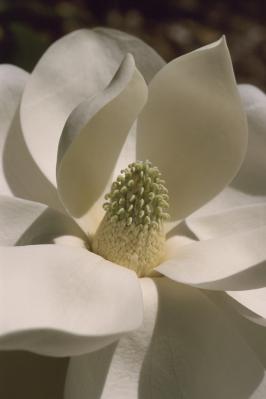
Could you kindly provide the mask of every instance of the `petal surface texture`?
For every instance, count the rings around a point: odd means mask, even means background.
[[[203,241],[198,241],[181,247],[175,257],[163,263],[155,269],[173,280],[201,288],[220,290],[239,290],[260,288],[266,285],[265,258],[266,260],[266,226],[248,231]]]
[[[87,246],[87,237],[75,222],[71,218],[66,215],[39,203],[8,197],[0,196],[0,224],[1,228],[0,235],[0,246],[7,246],[38,244],[59,243],[68,242],[68,245],[78,245],[82,247]]]
[[[147,99],[147,87],[143,78],[136,68],[133,57],[130,55],[126,56],[111,83],[103,92],[92,99],[81,103],[71,114],[63,131],[59,146],[57,179],[59,192],[63,202],[68,211],[80,224],[87,233],[96,228],[102,217],[104,212],[102,208],[103,196],[110,185],[114,174],[119,173],[116,166],[119,156],[126,142],[130,129]],[[135,159],[125,159],[124,167]]]
[[[142,322],[142,301],[139,283],[135,273],[106,261],[102,258],[84,249],[74,248],[58,245],[35,245],[10,248],[1,248],[1,295],[0,348],[5,350],[14,349],[23,349],[46,355],[59,356],[75,355],[92,351],[104,346],[115,340],[120,334],[136,329]]]
[[[239,97],[232,68],[230,56],[224,38],[217,42],[176,59],[168,64],[154,77],[149,86],[149,100],[140,118],[138,126],[137,149],[137,157],[141,159],[149,159],[158,166],[163,175],[169,190],[170,200],[171,220],[183,219],[212,198],[230,182],[238,170],[245,154],[247,143],[247,131],[246,120]]]
[[[166,278],[142,279],[142,284],[144,303],[144,323],[140,329],[122,338],[118,344],[88,355],[72,358],[68,372],[65,391],[65,399],[163,399],[183,398],[196,399],[263,399],[265,394],[264,369],[254,353],[218,308],[199,290],[174,283]]]
[[[64,125],[69,114],[80,102],[93,96],[98,92],[103,90],[110,82],[126,53],[131,52],[134,56],[138,68],[148,81],[164,64],[163,60],[147,45],[140,40],[124,33],[108,29],[98,29],[94,31],[84,29],[73,32],[54,43],[46,52],[37,64],[25,89],[22,100],[21,111],[21,120],[26,142],[34,159],[48,178],[55,184],[56,178],[55,174],[58,142]]]

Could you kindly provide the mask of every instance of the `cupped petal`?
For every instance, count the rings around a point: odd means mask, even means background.
[[[260,288],[266,285],[266,273],[265,269],[266,263],[266,226],[245,232],[203,241],[198,241],[181,247],[175,257],[161,264],[155,270],[176,281],[197,287],[215,290],[240,290]]]
[[[237,207],[207,215],[201,216],[192,216],[186,219],[186,223],[189,228],[200,240],[204,240],[221,237],[246,231],[266,226],[266,202],[256,204]]]
[[[159,278],[155,280],[141,279],[144,301],[144,322],[140,329],[122,338],[119,343],[94,353],[71,359],[66,382],[65,399],[87,399],[91,398],[104,399],[169,399],[185,397],[192,399],[263,399],[265,394],[264,369],[259,360],[227,318],[200,290],[174,283],[167,279]]]
[[[42,202],[54,207],[60,209],[60,206],[55,189],[44,177],[31,157],[25,144],[21,131],[18,109],[25,84],[28,79],[29,74],[21,69],[12,65],[6,65],[0,65],[0,118],[1,122],[0,131],[0,191],[1,195],[17,196],[23,198]]]
[[[56,182],[56,164],[58,143],[64,125],[69,114],[79,103],[101,91],[108,85],[126,53],[131,52],[134,56],[138,67],[148,80],[161,68],[164,62],[151,48],[140,40],[127,34],[109,29],[103,29],[91,30],[83,29],[71,33],[58,40],[47,50],[34,69],[23,95],[21,109],[21,121],[26,142],[34,159],[46,176],[54,183]]]
[[[104,195],[110,187],[113,177],[120,172],[121,167],[126,167],[128,163],[134,161],[135,139],[131,136],[134,132],[131,128],[147,98],[147,87],[142,76],[135,67],[134,59],[131,55],[127,55],[109,86],[103,92],[92,99],[82,102],[70,115],[64,128],[60,142],[58,154],[57,179],[58,189],[63,203],[68,211],[78,222],[86,232],[92,233],[100,222],[104,212],[102,208]],[[127,145],[128,152],[124,150]]]
[[[133,330],[139,326],[142,320],[142,298],[138,280],[135,273],[106,261],[102,258],[84,249],[57,245],[35,245],[37,246],[9,247],[1,247],[1,298],[0,349],[6,350],[15,349],[23,349],[46,355],[57,356],[75,355],[92,351],[100,348],[114,341],[123,333]]]
[[[68,216],[44,205],[36,202],[28,201],[10,197],[0,196],[0,224],[1,228],[0,235],[0,246],[26,245],[56,243],[67,243],[70,245],[86,247],[88,238],[75,222]]]
[[[137,156],[141,159],[150,159],[161,170],[169,190],[170,198],[170,215],[172,220],[183,219],[212,198],[228,184],[237,172],[245,154],[247,143],[247,129],[246,120],[239,97],[232,68],[230,56],[224,38],[217,42],[172,61],[159,72],[150,83],[149,90],[149,100],[141,115],[138,125],[137,148]]]

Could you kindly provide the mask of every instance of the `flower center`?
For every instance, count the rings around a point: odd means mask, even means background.
[[[129,165],[117,178],[112,184],[110,193],[105,196],[106,201],[103,206],[106,213],[93,239],[92,248],[94,252],[111,261],[134,270],[140,277],[149,275],[156,266],[161,262],[164,257],[165,245],[165,236],[163,227],[163,223],[169,216],[167,212],[169,205],[168,191],[165,186],[165,181],[161,179],[161,174],[157,167],[152,166],[151,162],[147,161],[138,161]]]

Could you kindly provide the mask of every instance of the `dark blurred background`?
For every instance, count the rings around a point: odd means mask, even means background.
[[[153,47],[168,61],[182,54],[213,41],[219,38],[222,34],[226,35],[238,82],[248,82],[256,85],[266,90],[266,0],[226,0],[222,1],[208,0],[146,0],[141,1],[125,0],[110,1],[106,0],[89,1],[83,0],[30,0],[26,1],[12,0],[0,0],[0,62],[13,63],[30,71],[43,52],[54,40],[71,31],[80,28],[101,25],[123,30],[141,37]]]

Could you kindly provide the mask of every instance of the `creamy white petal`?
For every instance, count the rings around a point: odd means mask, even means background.
[[[147,96],[147,87],[143,78],[136,68],[132,55],[127,55],[109,86],[103,92],[92,99],[83,102],[73,111],[68,119],[61,137],[58,154],[58,165],[57,180],[58,188],[62,201],[69,212],[78,222],[86,232],[92,233],[96,228],[104,213],[102,207],[104,195],[110,186],[114,174],[119,173],[116,167],[119,156],[128,136],[129,131],[145,103]],[[132,160],[124,156],[124,167]]]
[[[41,356],[23,351],[0,351],[0,378],[1,384],[0,389],[1,397],[7,399],[27,398],[28,399],[63,399],[63,392],[66,368],[68,362],[68,358],[52,358],[45,356]]]
[[[138,331],[129,334],[121,339],[118,344],[88,355],[72,358],[66,379],[65,399],[126,399],[169,399],[178,398],[201,399],[263,399],[264,395],[260,395],[260,387],[264,374],[264,369],[254,353],[220,311],[201,291],[175,283],[163,278],[154,279],[141,279],[144,301],[144,323]]]
[[[111,80],[126,53],[130,52],[134,55],[138,67],[146,76],[147,80],[151,78],[155,72],[161,68],[163,61],[151,48],[138,39],[121,32],[105,29],[95,31],[83,29],[71,33],[57,41],[47,50],[34,69],[23,95],[21,109],[21,119],[25,139],[34,159],[48,178],[55,183],[56,179],[55,173],[58,142],[64,125],[69,114],[80,102],[93,96],[104,89]]]
[[[55,189],[44,177],[31,157],[24,141],[21,130],[18,112],[17,112],[24,87],[29,75],[24,71],[12,65],[0,65],[0,117],[1,121],[0,132],[0,193],[5,195],[16,196],[45,203],[56,208],[60,209],[60,206]]]
[[[68,245],[75,245],[79,242],[79,246],[86,246],[88,240],[86,236],[76,223],[68,216],[44,205],[39,203],[10,197],[0,196],[0,224],[1,228],[0,235],[0,246],[24,245],[37,244],[60,243],[66,243],[67,240]]]
[[[59,356],[75,355],[92,351],[100,348],[116,340],[121,334],[136,329],[142,322],[142,301],[139,283],[135,273],[113,264],[94,254],[84,249],[55,245],[35,245],[37,246],[9,247],[1,248],[1,276],[0,349],[23,349],[46,355]]]
[[[247,289],[260,288],[266,285],[266,226],[254,229],[247,232],[241,232],[237,234],[212,239],[204,241],[199,241],[181,247],[175,257],[166,261],[155,269],[166,276],[178,282],[202,288],[218,290],[242,290]]]
[[[234,234],[261,227],[266,226],[266,202],[253,205],[242,206],[219,212],[203,216],[192,216],[186,219],[186,223],[190,229],[201,240],[222,237],[227,235]]]
[[[149,159],[160,168],[168,187],[170,195],[170,211],[172,220],[182,219],[204,204],[224,188],[231,180],[237,172],[245,154],[247,142],[247,131],[246,120],[239,97],[232,68],[230,56],[224,38],[217,42],[172,61],[159,72],[150,83],[149,90],[149,99],[138,124],[137,155],[140,159]]]

